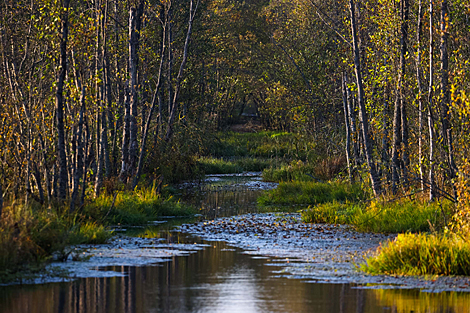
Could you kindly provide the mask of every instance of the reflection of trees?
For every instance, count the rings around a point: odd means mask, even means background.
[[[279,278],[273,277],[273,272],[283,267],[265,266],[265,262],[272,263],[276,262],[257,259],[232,251],[221,251],[228,246],[221,241],[204,250],[186,257],[174,257],[171,262],[155,266],[137,267],[122,266],[111,268],[116,271],[129,274],[125,277],[101,278],[88,278],[69,283],[52,284],[31,286],[0,287],[0,311],[5,313],[28,312],[34,313],[53,312],[75,313],[122,312],[194,312],[214,309],[219,311],[241,309],[245,312],[313,312],[370,313],[380,311],[385,307],[392,308],[392,312],[428,312],[432,311],[449,312],[467,312],[470,305],[470,295],[460,293],[423,293],[413,290],[363,290],[347,284],[332,284],[304,283],[296,279]],[[177,234],[173,233],[173,241],[178,239]]]
[[[418,290],[372,290],[373,297],[371,297],[377,305],[391,307],[393,312],[402,313],[412,311],[416,313],[439,312],[452,312],[459,313],[468,312],[470,305],[470,294],[466,293],[450,292],[433,293],[427,292],[421,292]]]

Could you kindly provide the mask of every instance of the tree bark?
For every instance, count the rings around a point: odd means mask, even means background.
[[[449,116],[450,112],[449,110],[450,102],[449,77],[449,71],[448,66],[449,62],[448,51],[448,37],[449,35],[447,27],[449,18],[448,13],[448,5],[447,0],[442,0],[441,5],[441,15],[440,26],[441,34],[440,38],[441,80],[440,84],[441,96],[441,109],[442,131],[442,136],[445,147],[444,146],[447,156],[448,168],[449,176],[454,194],[454,198],[457,199],[457,193],[454,185],[454,181],[456,177],[457,170],[454,159],[453,146],[452,129]]]
[[[347,93],[346,88],[347,90],[345,74],[343,72],[342,79],[342,87],[343,107],[345,120],[346,136],[346,148],[345,148],[347,164],[350,184],[351,183],[353,183],[353,175],[351,165],[351,158],[350,151],[351,141],[350,126],[349,122],[348,103]]]
[[[419,0],[418,8],[417,39],[417,59],[416,70],[418,90],[418,163],[421,189],[424,190],[424,180],[423,157],[423,135],[424,137],[423,128],[423,85],[422,81],[421,60],[421,40],[422,36],[423,28],[422,22],[424,14],[422,6],[422,0]]]
[[[405,99],[403,89],[406,66],[407,43],[409,8],[409,0],[401,0],[400,3],[401,28],[400,45],[400,60],[397,92],[394,110],[393,133],[392,160],[392,192],[395,194],[400,181],[398,172],[401,166],[402,168],[402,179],[405,184],[407,183],[407,172],[409,160],[408,153],[408,132]]]
[[[364,143],[364,149],[373,191],[375,196],[379,196],[382,192],[380,180],[377,174],[376,166],[373,159],[373,152],[372,141],[369,130],[368,118],[365,103],[365,97],[363,87],[361,68],[360,55],[358,44],[356,19],[355,14],[354,0],[349,0],[350,15],[351,21],[351,27],[353,42],[353,46],[355,70],[358,90],[359,113],[359,117],[362,127],[362,131]]]
[[[429,104],[428,115],[429,141],[429,200],[432,201],[435,199],[436,193],[435,187],[434,168],[435,164],[434,155],[434,143],[433,120],[432,114],[433,100],[433,76],[434,72],[433,63],[433,6],[433,0],[430,0],[429,7],[429,34],[430,38],[429,47],[429,81],[428,100]]]
[[[62,18],[62,22],[60,44],[60,69],[59,76],[57,81],[56,98],[57,129],[58,137],[57,150],[59,165],[59,176],[58,199],[65,199],[67,196],[67,187],[68,177],[66,151],[65,136],[64,111],[64,102],[63,91],[67,68],[67,51],[68,29],[68,13],[70,2],[70,0],[64,0],[63,3],[64,12]]]

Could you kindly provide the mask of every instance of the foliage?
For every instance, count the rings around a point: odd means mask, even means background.
[[[360,270],[373,274],[402,275],[469,275],[470,263],[470,242],[462,239],[452,234],[399,234],[395,240],[386,243],[378,249],[377,255],[368,258],[365,264],[360,266]]]

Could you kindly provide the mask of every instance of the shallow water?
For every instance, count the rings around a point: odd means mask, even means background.
[[[237,248],[222,241],[205,241],[200,238],[168,230],[171,223],[165,223],[156,228],[133,230],[134,235],[145,233],[159,237],[167,249],[169,244],[199,243],[202,249],[184,256],[173,256],[170,261],[151,265],[137,266],[116,266],[100,268],[107,271],[116,271],[117,277],[83,278],[68,282],[0,287],[0,312],[133,312],[319,312],[470,312],[470,293],[454,292],[429,293],[414,289],[365,289],[368,285],[319,283],[306,278],[302,279],[283,271],[281,264],[287,260],[247,254],[241,248]],[[208,197],[199,199],[202,211],[210,218],[238,213],[254,212],[253,204],[257,192],[238,185],[238,191],[217,185],[202,188]]]
[[[161,312],[322,312],[470,312],[470,294],[451,292],[435,294],[431,293],[421,293],[415,290],[371,290],[357,289],[352,284],[329,284],[307,283],[301,280],[278,276],[274,272],[279,268],[269,265],[273,260],[243,254],[241,249],[234,249],[222,242],[218,242],[203,250],[186,257],[175,257],[172,261],[155,266],[133,267],[128,266],[107,268],[106,269],[126,273],[126,277],[96,278],[87,278],[65,283],[0,287],[0,312],[14,313],[20,312]]]

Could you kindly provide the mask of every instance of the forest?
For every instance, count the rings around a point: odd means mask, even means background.
[[[296,149],[305,152],[284,156],[286,162],[314,169],[307,174],[318,180],[338,180],[362,185],[371,198],[391,201],[407,198],[428,203],[446,203],[451,208],[441,227],[446,230],[467,233],[470,219],[470,3],[466,0],[355,0],[184,0],[57,0],[17,1],[7,0],[0,3],[0,47],[1,57],[0,95],[0,214],[3,249],[16,255],[4,258],[0,263],[7,267],[22,263],[21,259],[35,259],[54,248],[44,244],[21,243],[23,256],[14,253],[16,233],[33,227],[34,213],[48,227],[57,228],[49,216],[68,216],[67,229],[78,220],[101,221],[108,217],[119,193],[132,197],[146,188],[158,195],[166,185],[200,177],[205,172],[200,160],[220,149],[220,136],[234,125],[254,119],[258,129],[300,135]],[[96,218],[89,207],[97,207],[105,197],[107,205]],[[266,155],[271,171],[277,154]]]

